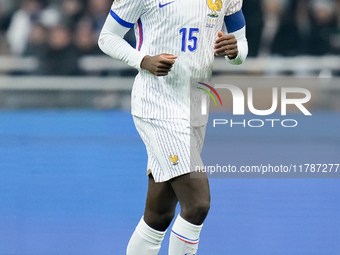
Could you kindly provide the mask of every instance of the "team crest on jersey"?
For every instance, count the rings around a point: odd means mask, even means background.
[[[217,19],[219,16],[219,11],[220,13],[223,6],[223,4],[222,0],[207,0],[207,4],[210,10],[210,12],[207,16],[207,20],[206,27],[209,28],[214,28],[216,24]]]
[[[212,18],[217,18],[219,16],[218,13],[219,12],[221,11],[223,4],[222,0],[215,0],[213,3],[213,0],[207,0],[207,2],[208,6],[211,11],[211,13],[207,15]]]
[[[170,158],[169,156],[171,162],[172,162],[173,165],[177,165],[178,163],[178,156],[176,155],[172,156],[172,154],[170,154]]]
[[[117,4],[121,4],[120,3],[121,0],[114,0],[113,2]]]

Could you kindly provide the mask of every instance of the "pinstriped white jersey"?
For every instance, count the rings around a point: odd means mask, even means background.
[[[191,84],[191,79],[208,79],[212,73],[212,65],[214,58],[214,42],[217,38],[218,31],[222,30],[225,15],[230,15],[239,11],[242,5],[242,0],[117,0],[113,3],[110,14],[122,25],[128,27],[134,27],[137,43],[136,47],[139,51],[152,56],[164,53],[172,54],[179,57],[168,75],[163,77],[157,77],[145,70],[141,70],[135,80],[132,93],[132,114],[140,117],[160,119],[171,118],[181,118],[190,119],[190,103],[199,107],[202,91],[195,88],[196,84]]]

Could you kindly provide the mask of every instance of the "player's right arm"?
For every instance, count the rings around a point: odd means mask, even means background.
[[[105,53],[113,58],[117,59],[124,62],[130,66],[139,70],[140,70],[142,61],[145,56],[146,55],[132,47],[123,39],[124,35],[131,29],[120,24],[109,14],[101,31],[98,42],[99,48]]]
[[[162,54],[155,56],[149,56],[137,50],[129,45],[123,38],[126,33],[133,27],[134,23],[130,21],[137,20],[138,16],[129,15],[129,22],[124,20],[114,11],[125,13],[132,13],[130,12],[122,12],[131,8],[130,10],[141,6],[133,6],[139,3],[132,1],[129,6],[127,1],[124,5],[120,4],[113,4],[113,8],[107,18],[99,36],[98,44],[101,50],[108,55],[114,58],[124,62],[130,66],[139,70],[144,69],[157,76],[164,76],[168,74],[175,60],[175,56],[168,54]],[[139,11],[141,8],[138,8]]]

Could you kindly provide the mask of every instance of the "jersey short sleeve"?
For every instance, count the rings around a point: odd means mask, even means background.
[[[110,12],[110,15],[121,25],[128,28],[132,28],[144,12],[144,0],[115,0],[112,5]]]
[[[225,15],[228,16],[233,14],[236,13],[241,10],[243,2],[243,0],[231,0],[227,8]]]

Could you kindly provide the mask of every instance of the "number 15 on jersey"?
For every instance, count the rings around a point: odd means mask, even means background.
[[[186,29],[188,28],[183,28],[179,30],[179,34],[182,35],[182,43],[181,50],[182,52],[186,52],[186,48],[187,49],[192,52],[193,50],[194,52],[197,48],[197,40],[198,42],[197,34],[199,33],[199,29],[198,28],[194,28]]]

